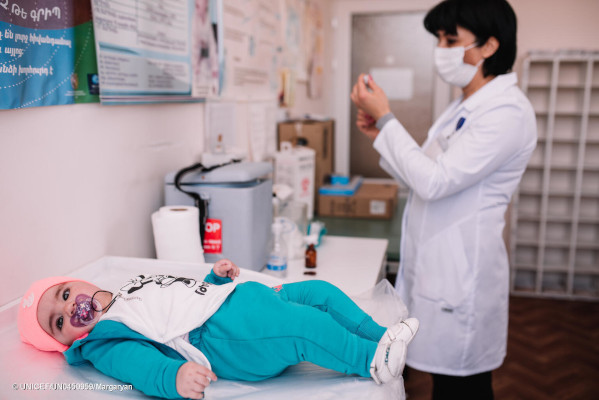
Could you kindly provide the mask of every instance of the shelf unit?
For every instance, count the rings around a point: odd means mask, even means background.
[[[574,299],[599,300],[599,52],[579,51],[559,51],[555,52],[532,52],[524,59],[522,88],[532,103],[536,115],[538,131],[538,142],[514,199],[511,217],[510,243],[511,289],[512,294]]]

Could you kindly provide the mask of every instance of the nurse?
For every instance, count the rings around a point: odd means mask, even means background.
[[[445,0],[429,11],[424,20],[424,27],[439,39],[434,55],[436,70],[444,81],[461,88],[462,93],[430,128],[426,142],[420,147],[391,112],[386,95],[370,77],[360,76],[351,93],[351,99],[359,109],[356,123],[359,129],[374,141],[373,145],[380,155],[380,166],[410,189],[402,224],[401,260],[396,287],[412,314],[420,320],[420,333],[414,340],[407,357],[407,365],[433,374],[433,399],[493,399],[491,372],[502,364],[506,353],[508,315],[509,271],[507,254],[502,235],[505,224],[505,211],[526,167],[537,140],[535,117],[530,103],[518,87],[515,73],[510,72],[516,56],[516,16],[506,0]]]

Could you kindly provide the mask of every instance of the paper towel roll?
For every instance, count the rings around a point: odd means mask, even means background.
[[[199,211],[197,207],[181,206],[164,206],[152,214],[152,221],[157,257],[159,259],[174,261],[205,263],[199,230]]]

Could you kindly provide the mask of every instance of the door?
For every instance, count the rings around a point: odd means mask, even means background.
[[[351,61],[351,85],[353,85],[360,73],[372,73],[374,79],[385,91],[390,98],[390,106],[393,113],[418,143],[422,144],[433,121],[433,92],[436,76],[434,71],[433,52],[437,39],[425,30],[423,23],[425,12],[395,12],[382,14],[353,14],[352,21]],[[357,110],[352,102],[350,114],[350,174],[378,178],[389,178],[388,174],[378,166],[379,157],[370,140],[358,130],[355,124]]]

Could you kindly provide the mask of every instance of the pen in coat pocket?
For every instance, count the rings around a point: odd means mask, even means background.
[[[448,140],[456,133],[460,130],[466,120],[465,117],[460,117],[456,125],[456,127],[454,131],[445,138]]]

